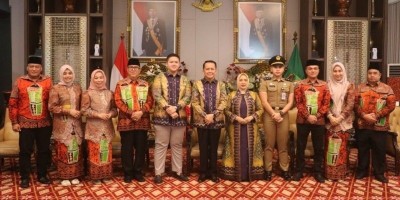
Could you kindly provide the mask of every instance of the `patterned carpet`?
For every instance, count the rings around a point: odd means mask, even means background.
[[[133,199],[140,199],[144,200],[153,199],[162,199],[166,200],[173,199],[218,199],[222,200],[231,199],[258,199],[262,200],[273,199],[285,200],[290,199],[302,200],[309,199],[358,199],[362,200],[367,199],[400,199],[400,181],[399,177],[394,175],[394,162],[393,158],[388,157],[388,166],[387,175],[390,180],[389,184],[382,184],[371,177],[360,180],[355,180],[353,173],[356,161],[356,152],[353,150],[350,157],[350,166],[349,175],[347,179],[337,182],[327,181],[323,184],[317,183],[313,178],[308,175],[302,181],[298,182],[291,181],[287,182],[278,176],[274,176],[272,181],[268,182],[264,181],[242,182],[242,183],[227,181],[222,181],[217,184],[210,181],[198,183],[197,180],[198,161],[195,161],[195,167],[190,174],[190,180],[187,182],[182,182],[168,176],[164,177],[164,183],[160,185],[153,184],[153,180],[154,174],[151,165],[146,172],[146,182],[142,183],[134,182],[127,184],[122,181],[122,170],[120,166],[120,161],[117,159],[114,166],[114,178],[97,185],[87,180],[78,185],[65,187],[61,186],[56,173],[53,169],[49,173],[53,183],[49,186],[43,185],[36,182],[36,174],[31,174],[31,188],[21,190],[18,185],[20,180],[17,171],[10,169],[17,167],[17,159],[6,159],[4,166],[1,167],[0,178],[0,199],[46,199],[50,200],[57,199],[83,199],[87,200],[96,199],[120,199],[124,200]],[[310,170],[310,163],[308,163],[308,170]]]

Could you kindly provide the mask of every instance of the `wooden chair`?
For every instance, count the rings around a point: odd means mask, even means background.
[[[9,118],[9,112],[8,107],[5,112],[4,126],[0,129],[0,167],[3,166],[4,162],[4,158],[9,157],[18,157],[20,149],[19,148],[19,133],[12,130],[12,124]]]
[[[120,133],[117,129],[117,125],[118,119],[117,117],[113,118],[112,117],[113,124],[115,131],[115,135],[112,141],[112,150],[113,158],[120,158],[121,156],[121,138]],[[154,138],[154,130],[149,130],[147,136],[148,137],[147,139],[145,149],[146,147],[145,156],[145,163],[146,167],[149,167],[150,162],[149,147],[149,139]],[[155,139],[151,140],[154,141],[154,140]]]
[[[112,154],[113,158],[117,158],[121,157],[121,140],[120,133],[117,129],[117,125],[118,119],[117,117],[113,117],[112,120],[115,132],[115,135],[111,142],[112,144]]]
[[[291,159],[290,160],[290,169],[293,173],[294,169],[296,156],[296,151],[297,131],[297,127],[296,123],[297,113],[298,112],[297,108],[292,108],[294,109],[289,110],[288,115],[289,113],[289,155]],[[305,154],[305,158],[312,158],[314,155],[314,151],[312,143],[311,134],[310,134],[307,141],[307,145],[306,146],[304,156]]]
[[[193,159],[197,158],[198,160],[200,157],[200,153],[199,146],[197,128],[192,128],[194,129],[188,129],[186,133],[186,138],[187,146],[186,144],[187,158],[186,164],[187,170],[187,172],[191,172],[189,171],[192,170],[193,166]],[[226,132],[225,128],[222,128],[221,131],[218,148],[217,152],[219,160],[220,158],[221,160],[224,147],[224,143]]]
[[[394,111],[390,114],[389,121],[390,127],[390,131],[388,132],[387,139],[386,153],[391,156],[395,158],[395,174],[398,175],[400,174],[400,137],[398,137],[398,134],[400,134],[400,107],[396,107]]]

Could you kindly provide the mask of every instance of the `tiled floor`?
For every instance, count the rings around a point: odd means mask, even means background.
[[[153,184],[153,178],[154,174],[151,168],[146,171],[146,182],[140,183],[135,181],[130,184],[125,184],[122,180],[122,173],[120,165],[118,161],[115,163],[114,178],[103,182],[97,185],[88,180],[83,180],[81,184],[74,186],[62,187],[54,170],[49,172],[53,182],[50,186],[43,185],[36,182],[34,173],[31,176],[31,187],[27,189],[23,189],[19,188],[19,177],[17,172],[5,168],[12,166],[16,166],[16,160],[12,159],[6,159],[5,165],[0,173],[0,199],[101,199],[186,199],[278,199],[282,200],[289,199],[400,199],[400,178],[394,175],[394,163],[393,159],[388,157],[388,170],[387,174],[391,182],[386,185],[376,181],[371,176],[362,180],[355,180],[353,172],[349,169],[349,176],[344,180],[335,182],[329,181],[323,184],[317,183],[311,176],[306,176],[302,181],[298,182],[291,181],[287,182],[278,176],[274,176],[273,180],[268,182],[264,181],[240,182],[222,181],[216,184],[210,181],[198,183],[196,170],[198,165],[197,160],[195,163],[195,168],[191,174],[189,182],[182,182],[168,176],[164,177],[164,183],[160,185]],[[356,153],[351,153],[351,169],[355,166]]]

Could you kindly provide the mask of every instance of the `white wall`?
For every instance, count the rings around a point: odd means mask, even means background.
[[[192,6],[193,0],[181,0],[182,4],[181,11],[181,19],[180,52],[181,60],[184,61],[189,69],[188,75],[190,79],[199,79],[203,77],[202,70],[202,64],[204,60],[211,59],[215,60],[218,64],[218,79],[225,79],[225,70],[228,65],[234,61],[233,18],[233,0],[221,0],[222,6],[211,12],[204,12]],[[12,34],[12,68],[13,80],[25,73],[25,62],[23,59],[25,38],[24,37],[25,30],[24,5],[25,1],[17,0],[10,0],[12,26],[11,24]],[[114,0],[113,11],[113,54],[113,59],[117,51],[120,39],[120,33],[123,32],[128,36],[127,32],[128,20],[128,4],[129,0]],[[287,15],[286,50],[287,57],[289,57],[293,47],[292,36],[295,30],[299,35],[299,1],[295,0],[291,0],[287,2]]]
[[[186,65],[189,69],[188,75],[190,79],[200,79],[203,77],[202,68],[202,64],[205,60],[212,59],[216,61],[218,65],[218,73],[217,78],[223,80],[225,76],[226,67],[234,61],[233,14],[234,9],[233,0],[218,0],[224,4],[211,12],[204,12],[192,6],[193,0],[181,0],[181,17],[180,50],[181,61],[185,61]],[[127,15],[128,1],[126,0],[114,1],[113,14],[113,56],[115,56],[118,48],[121,32],[125,32],[125,36],[129,36],[126,31],[128,24]],[[295,30],[299,35],[299,18],[300,20],[299,4],[298,0],[287,1],[287,17],[286,50],[287,57],[290,56],[293,46],[293,34]],[[241,66],[252,66],[250,65],[245,65],[241,64]]]
[[[24,58],[25,58],[24,54],[25,50],[24,51],[25,43],[25,28],[24,24],[25,24],[24,12],[25,8],[25,1],[17,0],[9,0],[9,4],[11,8],[11,27],[12,35],[11,33],[12,55],[12,79],[13,81],[18,77],[24,74],[26,69]]]

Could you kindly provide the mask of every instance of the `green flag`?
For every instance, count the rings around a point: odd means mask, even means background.
[[[288,64],[288,70],[285,72],[284,76],[286,79],[289,75],[293,75],[294,76],[294,80],[297,81],[303,79],[304,79],[304,73],[303,68],[299,54],[299,50],[297,44],[297,42],[294,47],[290,58]]]

